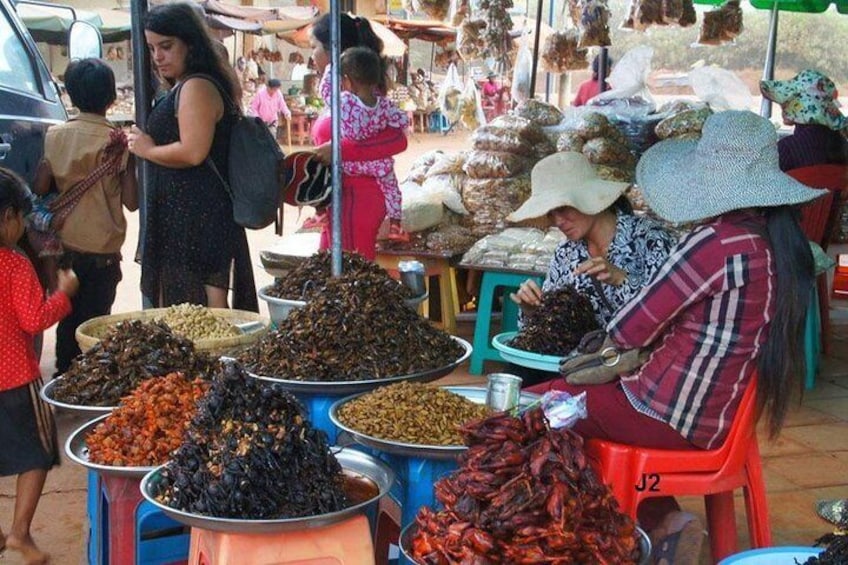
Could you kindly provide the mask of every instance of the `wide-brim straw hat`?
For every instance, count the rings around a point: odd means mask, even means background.
[[[770,121],[749,111],[725,111],[710,116],[705,122],[700,140],[668,140],[657,143],[645,152],[637,165],[636,180],[652,210],[662,217],[673,222],[692,222],[714,217],[738,209],[799,204],[826,194],[826,190],[811,189],[780,171],[777,147],[778,136]]]
[[[832,80],[825,75],[815,70],[807,69],[788,80],[764,80],[760,82],[760,89],[763,96],[781,106],[785,120],[794,124],[800,124],[804,125],[813,124],[823,125],[834,130],[840,130],[846,127],[848,119],[839,111],[838,92]]]
[[[514,212],[507,219],[514,222],[540,217],[557,208],[570,206],[587,215],[595,215],[610,207],[627,189],[629,183],[609,181],[600,178],[594,168],[583,154],[574,152],[559,152],[540,160],[533,168],[531,174],[531,196]]]

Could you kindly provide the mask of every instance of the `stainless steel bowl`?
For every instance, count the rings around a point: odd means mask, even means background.
[[[343,405],[367,393],[362,393],[354,396],[346,397],[334,403],[330,408],[329,416],[334,425],[340,429],[350,434],[355,442],[389,454],[425,459],[438,460],[451,460],[468,448],[464,445],[454,446],[412,444],[370,436],[354,429],[341,422],[338,416],[338,412]],[[479,404],[485,404],[486,394],[486,388],[482,387],[454,386],[441,387]],[[540,398],[536,393],[522,392],[519,399],[519,406],[528,406]]]
[[[85,439],[95,428],[110,415],[106,414],[88,422],[70,434],[65,443],[65,452],[72,461],[100,474],[106,475],[140,479],[158,467],[122,467],[102,465],[90,461]]]
[[[153,495],[153,487],[159,480],[162,467],[158,467],[147,474],[141,481],[141,491],[144,498],[174,520],[190,526],[219,532],[257,534],[287,532],[327,526],[340,522],[368,510],[390,491],[396,475],[386,464],[367,454],[351,449],[344,449],[335,455],[345,473],[368,479],[378,487],[378,494],[370,499],[336,512],[307,517],[270,520],[254,520],[223,518],[195,514],[175,509],[161,503]]]
[[[354,381],[305,381],[281,379],[272,376],[251,374],[251,376],[259,379],[282,384],[287,391],[295,394],[299,393],[326,396],[340,396],[366,392],[378,387],[402,381],[417,382],[429,382],[449,374],[464,361],[470,357],[473,348],[470,343],[455,336],[450,336],[466,349],[464,353],[455,361],[445,366],[438,368],[411,374],[385,378]]]
[[[413,563],[422,563],[412,558],[412,540],[417,532],[418,524],[414,522],[404,528],[400,535],[399,542],[400,551],[406,559]],[[652,549],[650,539],[645,531],[638,527],[636,529],[639,536],[640,558],[638,562],[639,565],[648,565],[651,561],[651,555]]]
[[[108,407],[97,406],[75,405],[64,403],[53,398],[56,384],[64,379],[64,376],[59,376],[44,385],[39,392],[40,397],[49,404],[59,409],[71,411],[85,415],[96,416],[110,413],[118,406],[106,406]]]

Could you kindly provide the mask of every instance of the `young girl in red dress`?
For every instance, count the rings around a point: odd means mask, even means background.
[[[17,475],[15,509],[10,531],[5,536],[0,526],[0,552],[7,547],[20,552],[26,565],[46,564],[49,557],[37,547],[31,536],[30,528],[48,470],[59,462],[56,429],[49,407],[40,399],[38,392],[42,382],[33,340],[38,333],[50,327],[71,312],[70,298],[76,293],[79,283],[73,270],[58,270],[58,290],[46,299],[31,262],[14,247],[24,233],[26,215],[31,209],[30,193],[22,180],[10,171],[0,168],[0,446],[0,476]]]

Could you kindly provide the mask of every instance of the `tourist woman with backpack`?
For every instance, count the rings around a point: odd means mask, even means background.
[[[341,221],[343,250],[356,251],[371,261],[375,259],[377,234],[386,215],[386,202],[376,177],[344,175],[342,183],[342,202]],[[345,162],[387,159],[405,150],[407,145],[405,134],[401,129],[386,128],[377,135],[362,141],[344,140],[342,144],[342,157]],[[343,52],[350,47],[366,47],[381,55],[383,42],[377,37],[366,18],[341,14],[340,24],[341,38],[339,49]],[[312,57],[318,71],[323,74],[322,82],[330,80],[330,14],[324,14],[312,27],[310,40],[313,47]],[[325,111],[312,126],[312,139],[317,146],[316,151],[325,162],[329,162],[331,151],[331,114]],[[321,248],[326,250],[330,245],[330,222],[322,222]],[[377,89],[385,92],[386,86],[383,82]]]
[[[147,197],[147,216],[140,253],[142,269],[141,286],[147,305],[166,306],[186,302],[214,307],[228,307],[228,288],[233,279],[233,307],[259,311],[245,231],[234,222],[232,202],[222,180],[228,178],[228,150],[231,131],[240,111],[241,92],[238,79],[227,61],[219,54],[198,9],[184,2],[153,7],[144,19],[145,35],[152,61],[160,78],[171,90],[153,107],[144,131],[135,126],[129,136],[129,150],[150,162],[151,177]]]

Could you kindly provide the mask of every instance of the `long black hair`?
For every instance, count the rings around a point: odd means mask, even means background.
[[[342,52],[352,47],[366,47],[380,55],[381,70],[380,74],[381,78],[378,88],[381,92],[385,92],[387,85],[386,74],[387,64],[382,54],[385,43],[376,35],[367,18],[341,13],[340,18],[340,48]],[[331,14],[325,13],[313,24],[311,32],[314,38],[321,43],[328,55],[331,49]]]
[[[776,302],[774,317],[771,322],[767,339],[759,356],[758,365],[758,413],[765,413],[770,437],[775,437],[783,426],[794,381],[805,373],[804,334],[806,315],[815,280],[813,259],[809,243],[801,229],[797,207],[782,206],[766,209],[767,229],[775,264],[777,283],[775,292]]]
[[[25,215],[30,213],[32,209],[32,196],[25,182],[15,173],[8,169],[0,167],[0,213],[4,212],[6,209],[10,209],[14,212],[21,212]]]
[[[185,62],[185,74],[205,74],[211,76],[221,87],[225,88],[236,104],[240,104],[241,96],[241,88],[237,77],[222,53],[221,49],[215,46],[216,40],[212,38],[199,8],[190,4],[181,2],[156,6],[149,11],[145,18],[143,29],[165,36],[178,38],[186,44],[188,51]]]

